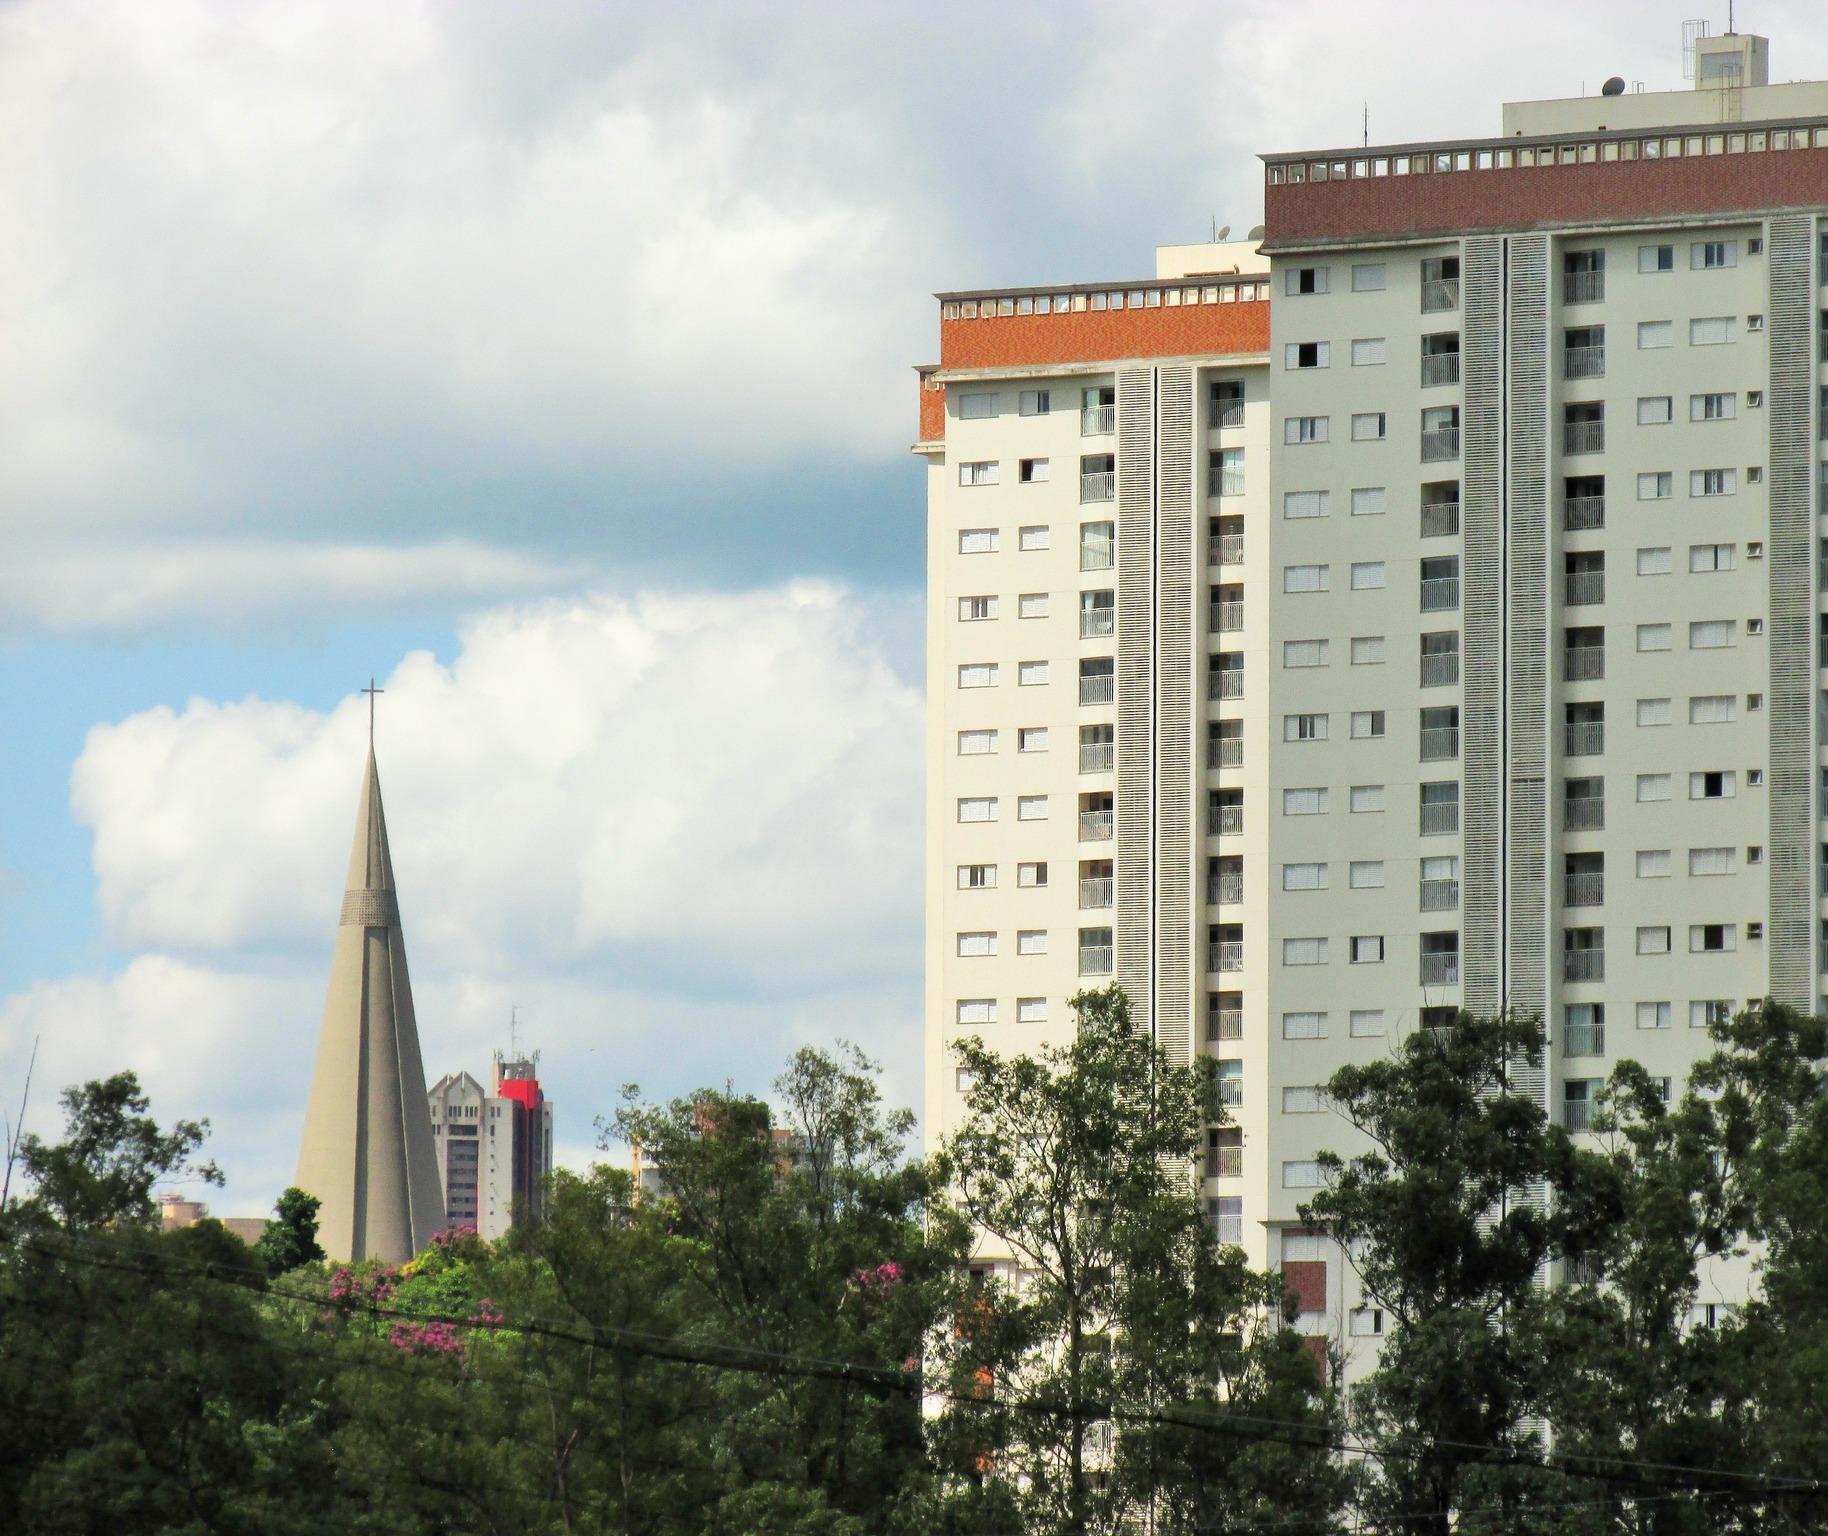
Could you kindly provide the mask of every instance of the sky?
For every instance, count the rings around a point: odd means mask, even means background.
[[[911,367],[937,351],[935,290],[1148,275],[1154,248],[1260,222],[1259,151],[1378,142],[1496,133],[1501,100],[1593,92],[1607,75],[1676,87],[1685,4],[1462,4],[1381,3],[717,4],[0,0],[0,1107],[14,1119],[36,1044],[28,1127],[54,1134],[63,1086],[131,1067],[162,1117],[207,1116],[227,1187],[207,1195],[220,1214],[260,1214],[292,1177],[359,786],[371,674],[379,684],[377,744],[427,1072],[485,1072],[517,1009],[521,1045],[539,1050],[562,1161],[586,1164],[624,1082],[663,1098],[707,1084],[763,1093],[792,1049],[849,1038],[882,1062],[891,1101],[920,1102],[923,501]],[[1773,79],[1828,76],[1828,23],[1811,4],[1741,4],[1738,24],[1772,37]]]

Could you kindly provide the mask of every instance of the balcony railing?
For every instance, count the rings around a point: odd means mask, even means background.
[[[1601,1024],[1566,1024],[1563,1030],[1563,1055],[1567,1057],[1579,1057],[1602,1056],[1605,1052],[1605,1026]]]
[[[1221,1008],[1207,1011],[1207,1038],[1210,1042],[1242,1039],[1242,1009]]]
[[[1585,645],[1566,648],[1564,652],[1564,681],[1582,681],[1603,679],[1605,675],[1605,652],[1603,646]]]
[[[1220,1104],[1229,1107],[1241,1106],[1243,1102],[1243,1085],[1241,1077],[1231,1076],[1217,1079],[1217,1097]]]
[[[1424,502],[1420,508],[1420,536],[1424,538],[1457,536],[1460,530],[1460,504],[1455,502]]]
[[[1568,981],[1592,981],[1603,980],[1605,975],[1605,953],[1603,947],[1573,948],[1563,950],[1563,978]]]
[[[1242,427],[1244,423],[1244,402],[1240,400],[1215,400],[1210,403],[1209,416],[1209,427],[1214,428],[1229,428]]]
[[[1208,768],[1233,768],[1243,766],[1243,742],[1241,737],[1208,738]]]
[[[1583,531],[1603,529],[1605,525],[1605,499],[1603,495],[1580,495],[1563,497],[1564,527],[1565,531]]]
[[[1454,759],[1459,756],[1459,731],[1457,727],[1431,727],[1420,730],[1420,758],[1424,761],[1436,761]]]
[[[1459,653],[1425,654],[1420,657],[1421,686],[1425,687],[1453,685],[1458,683],[1460,676]]]
[[[1078,967],[1080,975],[1110,975],[1113,969],[1113,946],[1090,946],[1082,945],[1079,950],[1079,963]]]
[[[1239,804],[1221,804],[1208,807],[1208,835],[1225,836],[1241,835],[1243,830],[1243,806]]]
[[[1112,839],[1114,830],[1114,812],[1109,810],[1083,811],[1079,813],[1079,840],[1084,841],[1103,841]]]
[[[1204,1172],[1206,1178],[1237,1178],[1243,1176],[1243,1148],[1233,1146],[1207,1149]]]
[[[1220,1214],[1212,1217],[1216,1243],[1223,1245],[1238,1245],[1242,1243],[1243,1219],[1242,1214]]]
[[[1597,796],[1565,798],[1563,804],[1563,830],[1602,830],[1605,823],[1603,797]]]
[[[1603,377],[1605,369],[1605,350],[1603,346],[1572,346],[1564,348],[1564,377],[1571,380],[1577,379]]]
[[[1080,551],[1080,571],[1108,570],[1114,568],[1114,545],[1108,542],[1082,543]]]
[[[1564,453],[1571,455],[1603,452],[1604,448],[1605,428],[1603,421],[1577,421],[1564,423]]]
[[[1208,970],[1221,973],[1242,971],[1243,943],[1239,941],[1219,941],[1208,944]]]
[[[1590,756],[1603,754],[1604,748],[1604,735],[1605,729],[1603,721],[1568,722],[1565,726],[1564,753],[1568,756]]]
[[[1597,906],[1604,903],[1604,873],[1575,873],[1564,876],[1564,906],[1571,907]]]
[[[1421,461],[1434,462],[1456,459],[1460,451],[1460,430],[1456,427],[1423,430],[1421,437]]]
[[[1115,700],[1115,678],[1111,675],[1083,676],[1079,679],[1079,704],[1088,706],[1110,704]]]
[[[1079,744],[1079,772],[1084,773],[1110,772],[1114,765],[1114,742],[1088,742]]]
[[[1423,836],[1457,834],[1460,828],[1459,806],[1457,801],[1446,803],[1425,803],[1420,806],[1419,831]]]
[[[1567,572],[1564,579],[1565,603],[1569,606],[1591,605],[1603,603],[1605,595],[1605,574],[1602,570]]]
[[[1817,567],[1818,589],[1828,593],[1828,557],[1818,557]]]
[[[1450,986],[1459,984],[1459,953],[1423,953],[1420,958],[1420,980],[1424,986]]]
[[[1083,472],[1080,478],[1080,503],[1088,503],[1110,501],[1114,498],[1115,471]]]
[[[1592,1128],[1594,1106],[1591,1100],[1565,1100],[1563,1104],[1563,1125],[1566,1130],[1576,1132],[1588,1131]]]
[[[1109,435],[1115,431],[1115,404],[1082,407],[1081,418],[1081,435],[1090,436]]]
[[[1222,566],[1244,564],[1244,539],[1242,534],[1228,534],[1209,539],[1208,550],[1209,563]]]
[[[1111,908],[1114,903],[1114,879],[1108,876],[1083,878],[1079,881],[1079,908],[1084,909],[1100,909]]]
[[[1242,601],[1225,600],[1209,604],[1209,620],[1211,629],[1216,632],[1240,632],[1244,626],[1244,605]]]
[[[1434,313],[1456,310],[1459,306],[1460,299],[1458,278],[1426,280],[1421,286],[1420,310],[1424,313]]]
[[[1421,383],[1424,388],[1457,384],[1460,379],[1460,355],[1457,351],[1449,353],[1424,354],[1421,359]]]
[[[1425,879],[1420,882],[1420,911],[1435,911],[1456,909],[1459,904],[1459,881],[1455,879]]]
[[[1235,699],[1244,697],[1243,674],[1242,669],[1231,669],[1209,673],[1209,683],[1208,694],[1209,699]]]
[[[1080,638],[1097,638],[1108,637],[1114,634],[1114,608],[1102,607],[1080,610]]]
[[[1208,881],[1207,897],[1209,904],[1230,905],[1241,903],[1245,897],[1242,874],[1222,874]]]
[[[1564,273],[1563,302],[1569,304],[1603,301],[1605,289],[1605,275],[1603,270],[1595,271],[1577,271]]]
[[[1420,584],[1420,611],[1441,611],[1458,609],[1460,605],[1460,577],[1446,577],[1424,578]]]

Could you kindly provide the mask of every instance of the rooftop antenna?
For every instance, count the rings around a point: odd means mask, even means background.
[[[0,1178],[0,1212],[4,1212],[7,1206],[10,1183],[20,1141],[24,1131],[24,1125],[29,1099],[29,1094],[40,1037],[35,1036],[24,1084],[18,1121],[8,1127],[4,1176]]]
[[[518,1043],[518,1005],[511,1005],[510,1030],[510,1052],[512,1059],[519,1060]]]
[[[1368,106],[1368,99],[1362,102],[1362,147],[1369,147]]]

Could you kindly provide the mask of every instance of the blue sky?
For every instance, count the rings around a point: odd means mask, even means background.
[[[1420,4],[890,5],[336,4],[7,0],[0,27],[0,781],[0,1084],[17,1085],[34,1038],[43,1039],[34,1126],[52,1128],[54,1090],[82,1076],[134,1065],[165,1115],[208,1114],[231,1179],[219,1209],[258,1212],[290,1174],[365,732],[358,685],[383,678],[381,759],[429,1070],[483,1070],[516,1003],[556,1100],[565,1155],[582,1160],[624,1080],[668,1094],[727,1077],[760,1090],[794,1044],[850,1036],[883,1058],[895,1097],[918,1103],[922,504],[910,367],[935,352],[933,289],[1147,273],[1155,246],[1259,221],[1257,150],[1355,142],[1366,101],[1377,140],[1496,131],[1502,98],[1573,94],[1610,74],[1676,85],[1681,6],[1463,6],[1452,29]],[[1828,28],[1806,6],[1762,4],[1740,18],[1772,36],[1775,77],[1828,75]]]

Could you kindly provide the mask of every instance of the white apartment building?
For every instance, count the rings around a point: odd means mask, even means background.
[[[928,1135],[956,1126],[961,1104],[948,1042],[964,1032],[1022,1051],[1070,1030],[1067,996],[1113,977],[1129,991],[1140,1023],[1172,1051],[1216,1055],[1235,1126],[1212,1134],[1204,1190],[1221,1233],[1290,1277],[1308,1331],[1368,1363],[1380,1325],[1337,1256],[1298,1225],[1322,1149],[1357,1150],[1318,1086],[1454,1008],[1540,1012],[1552,1042],[1541,1081],[1520,1085],[1577,1132],[1610,1068],[1628,1056],[1679,1086],[1714,1014],[1763,996],[1820,1007],[1828,958],[1823,691],[1812,648],[1827,644],[1828,484],[1822,460],[1828,205],[1828,84],[1770,86],[1763,38],[1699,38],[1690,89],[1507,105],[1503,138],[1266,156],[1263,236],[1242,246],[1170,248],[1149,281],[940,295],[941,362],[921,371],[921,442],[929,483]]]
[[[484,1240],[497,1240],[512,1227],[517,1206],[537,1208],[543,1197],[543,1181],[552,1168],[553,1106],[544,1097],[537,1075],[537,1057],[510,1059],[496,1053],[490,1090],[466,1072],[444,1075],[427,1092],[448,1228],[472,1226]]]

